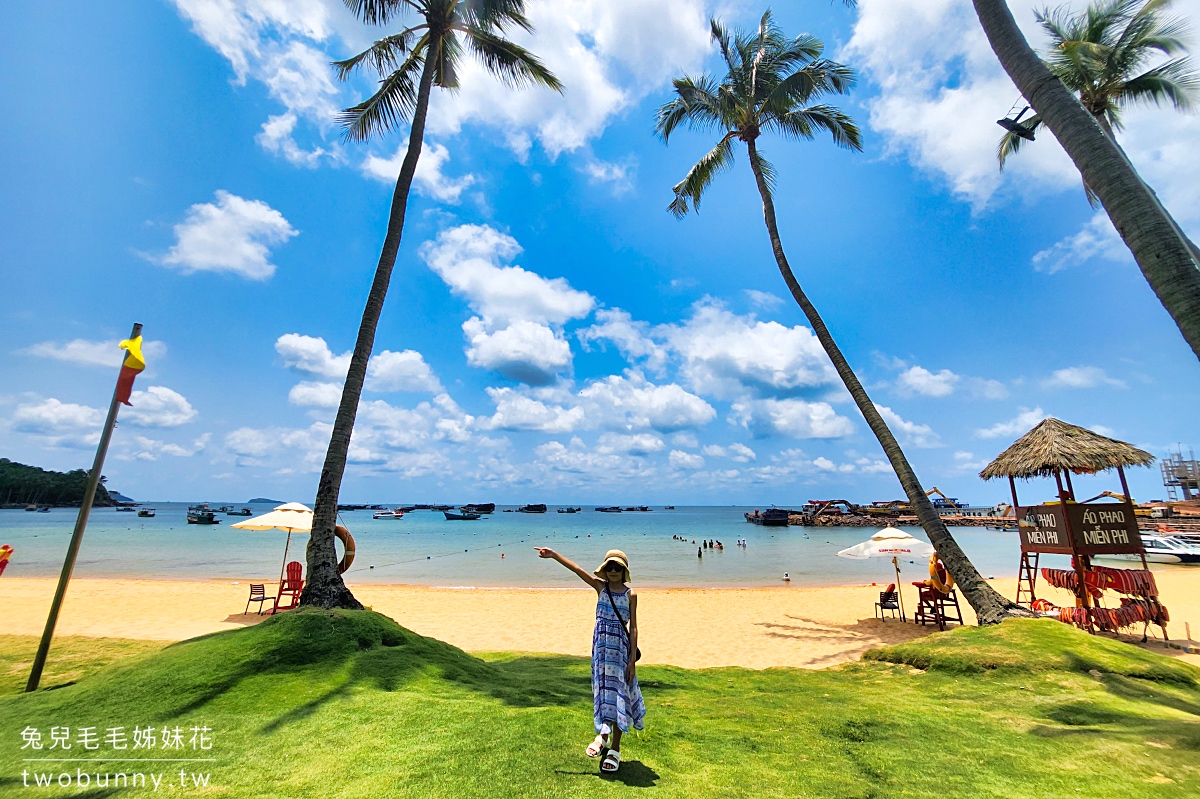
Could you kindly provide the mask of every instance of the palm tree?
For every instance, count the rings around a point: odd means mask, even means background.
[[[982,27],[1003,68],[1037,114],[1039,123],[1050,129],[1081,173],[1086,186],[1095,194],[1137,262],[1148,283],[1174,321],[1195,355],[1200,359],[1200,271],[1191,247],[1167,212],[1099,121],[1030,47],[1004,0],[972,0]],[[1152,0],[1142,9],[1154,11],[1165,6],[1170,0]],[[1095,48],[1076,48],[1081,58]]]
[[[851,118],[839,109],[819,101],[827,95],[847,93],[856,78],[851,68],[822,57],[823,43],[809,34],[787,39],[767,11],[762,17],[756,34],[738,32],[732,35],[715,19],[711,21],[711,34],[725,62],[727,73],[719,82],[711,76],[677,78],[673,83],[676,97],[659,109],[655,127],[665,142],[680,124],[721,134],[719,141],[674,188],[675,198],[668,208],[679,218],[697,207],[713,177],[733,164],[735,141],[744,142],[763,205],[764,217],[776,263],[791,293],[888,458],[934,547],[984,624],[1025,612],[989,587],[945,528],[896,440],[792,272],[779,236],[773,201],[776,172],[758,151],[758,140],[763,132],[778,133],[786,138],[812,140],[819,131],[827,132],[838,146],[861,151],[860,132]]]
[[[339,116],[347,140],[365,141],[410,122],[409,142],[394,190],[386,235],[358,333],[316,495],[312,532],[307,550],[308,580],[300,600],[303,606],[362,608],[338,575],[334,538],[338,498],[356,414],[377,327],[400,244],[408,197],[421,149],[432,86],[453,90],[459,86],[457,71],[467,50],[495,76],[509,86],[542,85],[561,92],[561,84],[535,55],[504,37],[511,26],[530,32],[533,28],[524,15],[524,0],[344,0],[346,6],[367,25],[381,25],[410,16],[416,23],[378,40],[362,53],[333,65],[343,81],[363,66],[380,76],[379,91]]]

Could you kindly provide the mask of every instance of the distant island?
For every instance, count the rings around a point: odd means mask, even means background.
[[[33,505],[64,507],[77,507],[81,504],[88,477],[88,470],[78,469],[63,473],[14,462],[6,458],[0,458],[0,508],[17,508]],[[117,501],[104,484],[102,476],[93,501],[93,507],[108,507],[116,505]]]
[[[283,504],[283,502],[279,500],[265,498],[259,497],[248,500],[247,504],[262,503]]]

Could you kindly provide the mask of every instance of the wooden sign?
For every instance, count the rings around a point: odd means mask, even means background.
[[[1101,503],[1083,504],[1069,503],[1064,506],[1059,504],[1034,506],[1023,509],[1018,521],[1022,551],[1063,554],[1140,554],[1144,549],[1132,505],[1125,503]]]

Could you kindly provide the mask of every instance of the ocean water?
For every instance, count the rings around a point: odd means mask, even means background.
[[[497,512],[474,522],[446,521],[440,512],[414,510],[399,520],[372,520],[370,511],[343,512],[341,518],[356,540],[357,558],[345,578],[348,583],[396,583],[433,586],[578,587],[579,579],[554,562],[538,558],[533,546],[548,546],[589,569],[596,568],[609,548],[627,552],[635,586],[734,587],[781,585],[784,572],[790,573],[792,585],[885,584],[893,580],[890,560],[851,561],[834,556],[837,551],[869,538],[876,528],[839,528],[763,527],[746,523],[742,514],[752,508],[706,506],[612,514],[585,509],[580,514],[528,514]],[[77,577],[135,577],[165,579],[277,580],[287,537],[283,531],[243,531],[230,528],[244,517],[222,516],[219,526],[187,525],[185,503],[158,503],[155,519],[106,508],[93,509],[74,573]],[[52,577],[59,573],[77,513],[76,509],[54,509],[49,514],[0,509],[0,544],[9,543],[15,550],[5,576]],[[984,576],[1015,576],[1020,558],[1016,533],[973,528],[955,528],[951,531]],[[901,563],[903,581],[925,579],[927,562]],[[289,559],[303,561],[308,535],[292,535]],[[697,550],[702,539],[721,540],[724,551]],[[920,528],[905,528],[916,537],[925,539]],[[256,516],[272,506],[254,505]],[[748,539],[746,548],[734,545],[739,538]],[[672,535],[684,536],[689,544],[673,540]]]

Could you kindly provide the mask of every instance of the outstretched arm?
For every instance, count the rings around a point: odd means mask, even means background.
[[[594,575],[584,569],[570,560],[564,557],[552,549],[541,547],[534,547],[541,558],[546,558],[555,560],[574,573],[595,590],[599,591],[603,582]]]

